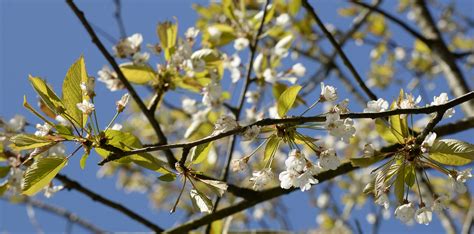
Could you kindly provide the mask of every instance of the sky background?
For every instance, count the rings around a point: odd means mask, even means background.
[[[27,80],[28,74],[42,77],[52,84],[55,90],[59,90],[68,67],[82,54],[85,58],[88,73],[95,75],[106,62],[90,39],[83,27],[64,1],[0,0],[0,116],[8,120],[16,114],[21,114],[34,123],[38,120],[22,107],[23,95],[27,95],[30,103],[35,103],[36,96]],[[158,22],[178,18],[180,35],[193,24],[197,16],[191,7],[193,1],[175,0],[147,1],[123,1],[123,17],[128,35],[138,32],[143,34],[144,44],[157,42],[155,27]],[[124,204],[163,227],[167,228],[184,221],[182,214],[157,213],[149,205],[148,198],[138,193],[127,194],[115,187],[115,178],[96,180],[97,167],[93,164],[96,159],[92,155],[85,170],[79,168],[79,157],[73,157],[64,173],[77,180],[85,186],[113,200]],[[147,231],[146,227],[74,191],[65,191],[57,194],[46,202],[64,207],[106,230],[123,231]],[[85,13],[88,20],[113,36],[119,38],[118,28],[113,17],[114,6],[112,0],[94,1],[81,1],[78,5]],[[296,192],[284,198],[288,205],[291,226],[296,230],[304,230],[315,226],[316,209],[309,206],[308,196],[300,192]],[[13,205],[0,200],[0,232],[33,232],[34,229],[27,217],[25,207]],[[97,94],[96,103],[102,126],[114,115],[113,104],[124,92],[109,92],[101,82],[96,87]],[[345,28],[350,27],[350,20],[339,17],[335,11],[343,1],[315,1],[314,7],[324,22]],[[381,231],[399,233],[406,231],[421,233],[437,233],[442,230],[439,222],[433,222],[429,226],[417,225],[408,227],[393,218],[382,224]],[[350,42],[344,49],[360,74],[367,74],[369,61],[367,48],[359,47]],[[48,232],[64,232],[67,223],[65,219],[35,209],[41,227]],[[411,46],[411,38],[393,25],[391,29],[396,39]],[[468,14],[474,12],[474,3],[469,0],[461,0],[459,9]],[[374,91],[386,99],[393,99],[400,87],[407,84],[384,91]],[[364,230],[371,230],[365,219],[366,208],[355,212]],[[317,70],[317,66],[305,60],[308,75]],[[439,93],[445,86],[444,80],[438,79],[434,93]],[[474,132],[471,130],[455,136],[466,141]],[[85,232],[76,224],[73,229],[74,233]],[[326,82],[340,87],[333,77]],[[393,10],[393,0],[383,8]],[[359,111],[363,108],[354,103],[353,110]],[[170,101],[181,102],[178,98],[171,96]],[[340,88],[342,98],[349,96]],[[110,50],[112,44],[103,39]],[[401,73],[396,76],[409,76],[409,73]],[[457,109],[458,113],[455,118],[460,118],[461,110]],[[37,199],[46,200],[42,195],[37,195]],[[472,72],[469,77],[472,86]]]

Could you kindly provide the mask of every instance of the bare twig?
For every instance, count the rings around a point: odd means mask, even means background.
[[[34,207],[56,215],[63,217],[69,221],[69,222],[77,224],[85,229],[89,230],[90,232],[99,234],[100,233],[105,233],[107,232],[99,228],[93,224],[79,217],[75,214],[63,208],[51,205],[38,200],[35,200],[28,197],[24,197],[20,202],[19,204],[21,204],[30,205]],[[7,197],[3,197],[0,199],[7,201],[10,199]]]
[[[327,29],[324,25],[324,24],[316,13],[313,8],[308,2],[308,0],[303,0],[302,3],[308,12],[316,22],[317,24],[329,40],[333,46],[339,54],[344,63],[352,74],[356,80],[358,84],[368,96],[371,100],[377,100],[377,96],[370,90],[364,82],[362,78],[359,74],[346,55],[339,44],[335,39],[333,35]]]
[[[124,38],[127,36],[124,24],[122,19],[121,8],[122,10],[121,0],[114,0],[115,6],[115,11],[114,16],[117,22],[119,29],[121,37]]]
[[[55,178],[59,180],[64,184],[66,188],[75,190],[87,196],[93,200],[118,211],[123,214],[147,227],[156,232],[160,232],[164,230],[163,229],[145,218],[124,206],[120,204],[102,196],[91,190],[86,188],[76,181],[73,180],[62,174],[58,174]]]

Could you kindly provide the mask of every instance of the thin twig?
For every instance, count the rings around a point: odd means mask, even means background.
[[[34,207],[56,215],[59,216],[63,217],[69,221],[70,223],[74,223],[77,224],[85,229],[89,230],[90,232],[98,234],[105,233],[107,232],[103,230],[88,221],[85,220],[79,217],[75,214],[61,207],[54,206],[43,202],[41,201],[32,199],[28,197],[24,197],[19,203],[20,204],[30,205]],[[7,197],[3,197],[0,199],[7,201],[10,199]]]
[[[474,99],[474,91],[471,92],[441,105],[437,105],[418,108],[400,109],[396,109],[383,112],[371,113],[349,113],[340,115],[340,119],[350,118],[354,119],[371,118],[369,119],[383,118],[395,115],[406,114],[428,114],[448,109],[470,100]],[[109,156],[100,162],[99,165],[103,165],[108,162],[117,160],[128,155],[140,153],[164,150],[187,147],[190,148],[202,144],[240,133],[246,129],[246,127],[234,129],[223,133],[198,140],[190,142],[164,145],[151,146],[133,150],[120,152],[121,153],[114,153]],[[266,126],[280,124],[289,124],[296,125],[311,122],[326,122],[326,116],[316,115],[318,116],[300,117],[293,117],[281,119],[262,119],[247,126]]]
[[[313,18],[315,20],[317,24],[329,40],[333,46],[339,54],[344,63],[352,74],[356,80],[358,84],[368,96],[371,100],[377,100],[377,96],[367,87],[362,78],[359,74],[346,55],[339,44],[335,39],[333,35],[327,29],[324,24],[318,16],[311,5],[308,2],[308,0],[303,0],[302,3],[304,7],[305,7],[307,11]]]
[[[114,0],[115,6],[115,11],[114,16],[117,22],[119,28],[120,34],[122,38],[125,38],[127,35],[124,24],[122,19],[121,8],[122,10],[121,0]]]
[[[145,218],[124,206],[107,198],[106,198],[87,188],[86,188],[76,181],[73,180],[62,174],[58,174],[55,178],[59,180],[64,184],[66,188],[75,190],[87,196],[93,200],[118,211],[123,214],[147,227],[156,232],[162,232],[163,229]]]

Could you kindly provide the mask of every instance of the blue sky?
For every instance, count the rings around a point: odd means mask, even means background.
[[[45,77],[58,91],[68,67],[83,53],[88,71],[93,76],[107,62],[91,42],[90,38],[64,1],[2,0],[0,4],[0,117],[9,118],[18,113],[27,116],[30,121],[37,121],[22,107],[23,95],[27,95],[32,104],[36,96],[27,81],[27,74]],[[175,1],[171,0],[153,1],[138,0],[140,1],[124,1],[123,6],[123,16],[128,34],[139,32],[143,34],[145,44],[157,42],[155,31],[156,22],[178,18],[180,32],[193,25],[196,16],[191,7],[192,1]],[[131,208],[164,227],[169,227],[184,220],[180,214],[157,213],[150,208],[147,197],[136,193],[127,194],[115,188],[115,179],[96,180],[97,168],[91,159],[85,170],[81,170],[78,165],[79,157],[75,157],[69,164],[64,173],[80,181],[83,185]],[[64,191],[46,201],[66,208],[107,230],[126,231],[148,231],[145,227],[110,209],[92,201],[88,198],[74,191]],[[113,17],[113,7],[112,0],[97,1],[87,0],[78,4],[91,22],[115,37],[119,37],[118,27]],[[291,225],[297,230],[303,230],[315,226],[316,208],[308,208],[309,201],[306,194],[296,192],[284,198],[288,205]],[[0,231],[15,232],[30,232],[34,230],[27,217],[25,206],[16,206],[0,201]],[[120,92],[110,93],[101,82],[97,87],[97,104],[103,124],[113,116],[112,105],[124,93]],[[341,5],[341,1],[326,1],[318,1],[315,7],[323,21],[347,28],[351,22],[336,15],[336,7]],[[367,48],[357,47],[351,42],[344,48],[355,66],[363,76],[367,73],[369,61]],[[441,227],[436,221],[427,227],[419,225],[407,228],[393,219],[382,224],[382,232],[392,232],[413,231],[426,233],[439,231]],[[38,220],[44,230],[50,232],[60,232],[65,230],[66,221],[36,209]],[[392,27],[396,40],[401,38],[402,43],[411,44],[411,39],[396,27]],[[474,5],[469,0],[459,1],[461,11],[474,12]],[[386,91],[374,90],[379,95],[384,94],[386,99],[394,98],[399,87]],[[364,230],[370,230],[365,219],[366,209],[356,212]],[[309,75],[318,69],[309,62],[305,61]],[[456,135],[461,139],[467,140],[469,132]],[[436,81],[440,92],[444,86],[444,81]],[[76,225],[73,232],[83,231]],[[112,44],[103,39],[109,49]],[[171,101],[180,101],[172,96]],[[332,77],[327,83],[335,82]],[[360,106],[353,110],[361,110]],[[347,92],[340,95],[347,96]],[[43,199],[40,194],[38,198]]]

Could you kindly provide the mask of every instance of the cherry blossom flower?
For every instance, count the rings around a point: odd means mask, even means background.
[[[435,96],[433,102],[431,102],[431,105],[441,105],[447,103],[449,98],[448,97],[447,93],[441,93],[438,97]],[[453,108],[449,108],[451,109],[447,109],[443,116],[443,118],[450,118],[454,115],[455,111]]]
[[[335,150],[331,148],[331,149],[324,150],[320,155],[319,158],[319,166],[324,169],[327,170],[335,170],[341,163],[339,159],[336,154]]]
[[[105,83],[107,88],[111,91],[116,91],[125,88],[125,87],[122,82],[118,79],[118,76],[116,72],[111,70],[108,66],[104,66],[98,73],[99,78],[97,79],[101,82]]]
[[[185,35],[185,36],[188,41],[193,41],[198,35],[200,31],[197,29],[193,27],[191,27],[187,29],[184,35]]]
[[[240,51],[248,47],[249,45],[249,40],[247,38],[241,37],[239,38],[237,38],[234,42],[234,49],[238,51]]]
[[[410,202],[411,203],[401,205],[398,207],[396,209],[394,213],[396,218],[400,220],[405,223],[407,223],[411,221],[414,217],[416,212],[413,204]]]
[[[422,207],[416,211],[415,215],[415,219],[419,224],[423,224],[428,225],[432,220],[432,212],[429,208],[425,207]]]
[[[77,103],[76,105],[79,110],[85,114],[89,115],[90,114],[95,110],[95,105],[87,100],[83,100],[82,103]]]
[[[211,82],[204,88],[203,93],[202,103],[208,107],[210,107],[217,108],[221,103],[222,88],[220,84],[216,82]]]
[[[467,190],[465,183],[467,180],[468,179],[472,177],[471,170],[473,169],[469,168],[459,172],[457,172],[457,174],[456,178],[453,178],[453,176],[451,173],[449,176],[453,190],[457,192],[458,193],[465,193]]]
[[[253,172],[252,177],[251,179],[250,177],[250,181],[254,182],[253,189],[255,190],[259,190],[265,186],[266,184],[272,180],[274,175],[273,174],[270,168],[267,168],[262,170]]]
[[[365,108],[363,112],[366,113],[373,113],[386,111],[388,108],[388,102],[381,98],[377,99],[379,100],[372,100],[367,103],[367,108]]]
[[[375,153],[375,150],[372,144],[367,144],[364,146],[363,153],[363,157],[373,157]]]
[[[118,113],[122,112],[125,108],[129,101],[130,95],[127,93],[123,95],[120,100],[116,102],[117,110]]]
[[[38,124],[36,124],[36,128],[37,130],[34,134],[37,136],[42,137],[48,135],[52,128],[52,126],[47,123],[44,123],[44,125]]]
[[[80,87],[83,93],[88,96],[91,97],[92,97],[96,94],[94,94],[95,82],[95,78],[93,77],[89,77],[86,84],[86,82],[81,82]]]
[[[294,74],[299,77],[303,77],[304,76],[306,72],[306,68],[300,63],[297,63],[293,65],[291,70],[293,74]]]
[[[285,13],[280,15],[276,18],[276,25],[283,27],[284,27],[289,24],[290,19],[289,15]]]
[[[182,101],[182,107],[183,111],[189,114],[195,114],[193,113],[197,112],[197,101],[193,99],[188,98],[184,98]]]
[[[398,107],[402,109],[408,109],[417,107],[417,106],[421,101],[421,96],[419,96],[415,99],[413,95],[411,94],[405,94],[405,99],[401,100],[399,104],[398,102]],[[402,114],[401,113],[400,118],[406,118],[406,114]]]
[[[437,136],[438,135],[434,132],[430,132],[425,138],[421,145],[421,149],[423,153],[427,153],[431,147],[432,147]]]
[[[222,115],[216,122],[214,125],[215,126],[213,135],[214,134],[217,134],[229,131],[239,127],[239,126],[236,120],[232,116],[226,115]]]
[[[211,38],[211,39],[215,40],[219,40],[222,33],[217,27],[213,26],[209,27],[208,27],[207,31],[209,35]]]
[[[321,91],[320,100],[321,102],[328,101],[333,101],[337,100],[337,95],[336,88],[332,86],[326,86],[322,81],[321,83]]]
[[[248,166],[246,161],[242,159],[235,159],[231,161],[231,170],[234,172],[241,171],[245,170]]]
[[[137,33],[131,36],[121,40],[118,44],[113,47],[114,54],[118,57],[121,58],[125,58],[131,56],[140,50],[140,46],[143,41],[143,38],[141,34]]]
[[[444,195],[437,197],[433,202],[433,204],[431,208],[432,211],[439,214],[443,210],[447,209],[447,205],[448,197],[445,195]]]
[[[146,64],[148,61],[150,57],[150,54],[147,52],[138,52],[134,54],[133,53],[132,59],[134,64]]]
[[[386,209],[388,209],[390,207],[390,203],[388,195],[385,193],[384,193],[378,197],[375,201],[376,204],[382,206]]]
[[[51,198],[54,194],[58,192],[64,188],[65,187],[61,185],[57,186],[53,186],[49,184],[50,185],[45,186],[44,191],[44,196],[47,198]]]
[[[18,115],[16,115],[8,121],[5,125],[4,127],[7,132],[18,132],[24,129],[24,128],[26,124],[26,120],[24,116]],[[4,124],[2,120],[0,120],[0,126]]]
[[[247,127],[245,131],[242,134],[243,141],[250,141],[254,139],[259,135],[260,131],[260,127],[255,125],[252,126],[248,127]]]
[[[274,48],[274,54],[279,57],[283,58],[288,56],[288,50],[292,40],[293,40],[293,35],[290,34],[279,40],[276,44]]]

